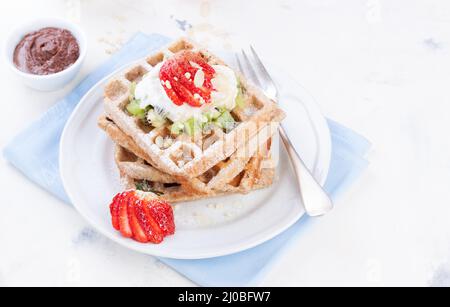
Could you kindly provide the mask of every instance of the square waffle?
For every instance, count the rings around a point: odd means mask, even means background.
[[[241,74],[236,73],[243,90],[245,103],[243,107],[237,107],[231,113],[237,124],[235,128],[230,131],[215,129],[194,139],[185,135],[177,136],[171,135],[169,127],[152,128],[128,113],[125,108],[129,102],[133,82],[139,82],[146,73],[163,60],[165,50],[176,53],[186,50],[195,50],[211,65],[217,64],[226,65],[225,63],[207,51],[200,48],[193,43],[185,39],[180,39],[143,61],[124,71],[110,81],[105,88],[104,106],[106,115],[117,129],[126,136],[126,144],[117,143],[128,149],[130,144],[135,148],[131,151],[151,164],[157,171],[186,182],[192,181],[189,189],[204,193],[220,190],[239,169],[242,171],[252,158],[238,157],[245,153],[257,151],[258,145],[254,138],[261,138],[262,134],[268,135],[263,141],[264,145],[273,134],[268,134],[285,116],[284,112],[273,102],[262,94],[260,90],[249,84]],[[207,184],[196,180],[221,164],[225,163]],[[162,138],[171,139],[170,146],[162,148],[156,141]],[[253,158],[253,154],[246,155]]]
[[[230,157],[220,162],[196,178],[187,179],[183,177],[170,175],[161,171],[156,168],[151,158],[136,144],[132,138],[119,129],[119,127],[111,120],[103,116],[99,119],[98,124],[118,146],[116,150],[116,162],[122,175],[127,177],[159,184],[158,189],[164,192],[166,186],[181,188],[184,193],[191,195],[195,194],[197,199],[203,197],[210,197],[218,193],[246,193],[253,190],[255,186],[265,187],[273,178],[273,166],[270,162],[271,137],[276,131],[277,125],[268,125],[244,147],[237,151]],[[263,176],[262,183],[258,183]]]
[[[261,157],[257,156],[251,158],[241,173],[232,179],[219,189],[202,192],[192,190],[190,186],[180,182],[166,174],[162,174],[153,167],[121,146],[117,145],[115,155],[116,162],[119,169],[122,180],[126,189],[141,189],[157,193],[162,199],[172,203],[183,202],[215,197],[238,193],[246,194],[252,191],[265,188],[273,184],[275,172],[274,168],[261,169]]]

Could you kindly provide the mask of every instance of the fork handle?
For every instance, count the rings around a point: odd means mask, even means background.
[[[297,182],[306,213],[310,216],[321,216],[332,210],[334,206],[331,200],[321,186],[315,179],[302,160],[293,146],[286,133],[283,127],[280,124],[280,136],[286,148],[292,165],[296,176]]]

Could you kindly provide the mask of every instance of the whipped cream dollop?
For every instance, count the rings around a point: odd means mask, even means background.
[[[217,107],[222,107],[228,110],[233,110],[236,106],[236,98],[238,94],[238,82],[235,74],[233,70],[225,66],[221,65],[212,65],[216,72],[216,74],[211,81],[213,86],[215,90],[211,93],[212,103]]]
[[[157,109],[162,109],[166,114],[167,118],[174,122],[183,122],[193,117],[200,118],[205,113],[210,111],[216,107],[231,110],[236,107],[236,98],[238,94],[238,81],[233,70],[223,65],[212,65],[216,72],[214,77],[211,81],[213,85],[214,89],[211,95],[211,103],[207,103],[199,107],[193,107],[187,104],[178,106],[171,101],[164,88],[159,77],[160,70],[164,62],[157,65],[147,74],[143,78],[136,86],[135,94],[135,98],[140,101],[140,106],[144,109],[150,105]]]

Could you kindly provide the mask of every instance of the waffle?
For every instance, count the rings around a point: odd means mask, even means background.
[[[271,137],[276,132],[277,125],[268,125],[244,147],[234,153],[230,158],[220,162],[203,174],[195,178],[187,179],[183,177],[170,175],[159,170],[155,167],[152,159],[144,152],[140,148],[131,137],[127,135],[112,121],[104,116],[99,118],[98,124],[122,150],[117,150],[116,157],[116,161],[120,171],[129,177],[137,179],[148,180],[163,184],[179,184],[183,186],[183,191],[192,194],[192,193],[204,195],[207,197],[208,193],[219,192],[228,192],[245,193],[251,190],[261,175],[261,168],[267,164],[262,164],[270,159]],[[233,188],[230,184],[235,178],[241,176],[239,188]]]
[[[272,123],[279,123],[285,116],[284,112],[278,108],[276,104],[266,97],[257,88],[247,83],[241,74],[236,74],[244,91],[245,99],[245,106],[236,108],[231,112],[238,125],[232,131],[225,131],[221,129],[215,129],[208,134],[202,134],[200,138],[192,139],[184,135],[176,137],[170,134],[170,128],[166,126],[154,129],[146,125],[140,120],[127,113],[125,107],[129,102],[131,91],[131,83],[140,81],[142,77],[156,65],[163,60],[165,49],[175,53],[185,50],[197,50],[209,64],[227,65],[216,57],[185,39],[181,39],[170,45],[131,68],[124,71],[108,83],[105,89],[104,105],[106,114],[123,133],[130,138],[126,141],[130,145],[132,139],[136,155],[151,163],[159,172],[180,178],[184,178],[188,181],[197,178],[222,163],[238,164],[244,169],[248,162],[229,158],[248,144]],[[197,190],[204,192],[213,188],[217,189],[220,185],[224,185],[224,180],[232,177],[225,178],[226,167],[222,167],[223,177],[219,181],[219,177],[215,176],[216,180],[208,186],[200,184]],[[156,141],[159,137],[170,138],[172,145],[167,148],[160,148]],[[192,180],[192,186],[196,187],[196,180]]]
[[[237,193],[247,193],[256,190],[265,188],[272,185],[275,172],[273,168],[267,169],[261,169],[261,157],[257,156],[250,159],[242,173],[235,177],[219,190],[213,190],[206,192],[196,192],[187,187],[182,183],[177,182],[177,180],[168,176],[160,176],[154,173],[154,168],[138,157],[121,146],[116,146],[116,152],[115,154],[116,162],[120,171],[122,181],[127,189],[136,189],[140,185],[144,185],[151,191],[160,195],[160,198],[172,203],[183,202],[222,196]]]

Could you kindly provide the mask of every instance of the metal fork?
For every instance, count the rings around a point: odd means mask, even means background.
[[[279,130],[282,141],[285,146],[295,172],[300,193],[306,213],[310,216],[321,216],[327,213],[333,209],[333,203],[321,186],[314,178],[293,146],[282,125]],[[251,56],[248,56],[246,52],[242,49],[242,61],[237,53],[236,55],[237,61],[240,71],[265,93],[266,96],[276,102],[278,101],[278,90],[270,75],[252,46],[250,46]],[[253,58],[253,65],[250,59]]]

